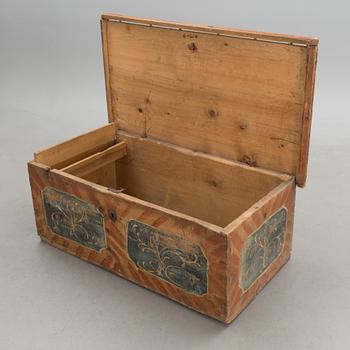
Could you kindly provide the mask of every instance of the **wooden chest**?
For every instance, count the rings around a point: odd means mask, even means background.
[[[306,177],[313,94],[318,40],[313,38],[253,32],[141,19],[115,15],[102,15],[101,24],[109,123],[95,130],[36,153],[35,159],[28,164],[37,229],[42,240],[62,250],[106,269],[202,313],[227,323],[232,321],[290,258],[296,185],[304,187]]]

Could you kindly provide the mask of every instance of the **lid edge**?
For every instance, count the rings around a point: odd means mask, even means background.
[[[318,37],[306,36],[300,36],[268,32],[255,31],[232,28],[224,27],[211,26],[199,24],[190,24],[172,21],[165,21],[153,19],[147,19],[138,17],[128,16],[117,14],[103,13],[101,16],[101,21],[106,20],[137,23],[150,26],[160,26],[180,30],[195,30],[203,32],[204,29],[209,34],[217,34],[230,35],[255,40],[261,40],[274,42],[282,44],[291,44],[309,46],[317,46],[319,41]]]
[[[305,87],[305,95],[304,110],[302,119],[301,134],[300,150],[298,168],[296,174],[296,182],[299,187],[304,187],[306,183],[307,175],[308,160],[311,128],[313,103],[315,82],[315,78],[317,62],[318,46],[312,46],[307,48],[307,69]]]

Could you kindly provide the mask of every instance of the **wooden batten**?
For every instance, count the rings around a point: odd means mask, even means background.
[[[318,47],[316,46],[309,46],[307,49],[307,71],[305,89],[305,93],[304,108],[301,131],[301,139],[300,141],[301,149],[297,173],[296,178],[297,184],[302,187],[305,185],[307,174],[308,157],[311,127],[312,113],[314,90],[316,70]]]
[[[109,121],[117,123],[118,129],[144,137],[160,140],[194,150],[238,161],[252,166],[294,175],[299,186],[305,185],[312,101],[316,62],[315,57],[318,40],[313,38],[219,28],[142,19],[115,15],[102,15],[101,22]]]
[[[96,153],[79,161],[78,161],[63,168],[61,170],[79,177],[83,177],[97,170],[107,164],[109,164],[119,159],[120,159],[126,155],[126,142],[121,142],[117,144],[110,147],[105,150]]]

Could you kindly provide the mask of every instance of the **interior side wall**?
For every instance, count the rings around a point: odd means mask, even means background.
[[[109,188],[115,188],[116,186],[116,166],[115,161],[111,163],[104,166],[89,174],[83,177],[84,179]]]
[[[151,202],[198,218],[223,227],[233,220],[276,186],[282,182],[281,177],[269,175],[238,166],[229,161],[216,161],[213,157],[201,155],[192,151],[177,147],[170,147],[158,142],[140,138],[121,133],[118,138],[127,142],[127,156],[117,161],[117,186],[125,189],[125,193]]]

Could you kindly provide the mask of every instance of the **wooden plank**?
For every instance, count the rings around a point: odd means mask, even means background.
[[[270,171],[264,171],[217,157],[196,152],[177,146],[167,144],[147,138],[143,139],[123,132],[118,132],[118,139],[126,141],[128,148],[128,155],[117,162],[117,185],[125,189],[125,193],[170,209],[178,211],[222,227],[226,225],[256,202],[272,189],[283,181],[289,180],[290,176],[274,173]]]
[[[32,162],[28,164],[38,232],[42,240],[66,252],[104,268],[131,281],[174,300],[190,308],[220,320],[224,321],[226,314],[226,263],[227,237],[221,233],[217,227],[145,202],[121,193],[114,193],[101,186],[89,182],[58,170],[50,170],[38,163]],[[130,256],[128,244],[129,235],[128,226],[134,219],[166,235],[166,241],[177,246],[177,242],[182,242],[181,246],[189,249],[196,247],[201,250],[207,261],[207,289],[200,295],[186,290],[136,265]],[[94,206],[103,216],[103,224],[106,236],[107,248],[99,251],[92,250],[73,239],[69,239],[52,231],[47,225],[44,208],[42,202],[42,191],[46,188],[52,188],[68,197],[72,196],[74,202],[81,201],[86,202],[89,207]],[[85,217],[79,214],[79,225]],[[176,254],[173,245],[169,253]],[[187,256],[182,256],[180,261],[184,261]],[[74,211],[80,214],[78,207]],[[71,218],[74,222],[74,212]],[[115,214],[111,215],[112,210]]]
[[[228,304],[227,311],[226,323],[230,322],[239,315],[263,288],[290,258],[291,250],[294,215],[295,193],[295,184],[294,179],[279,185],[225,228],[224,232],[228,238],[228,257],[227,274],[228,278],[227,293]],[[284,231],[280,232],[278,230],[279,224],[276,220],[276,215],[279,215],[283,211],[286,216]],[[247,244],[255,241],[260,244],[259,248],[255,250],[250,247],[249,251],[246,250]],[[269,261],[269,254],[273,254],[273,250],[276,250],[272,260]],[[247,274],[253,274],[253,279],[246,278]],[[247,280],[251,281],[248,285],[244,285]],[[249,254],[247,259],[244,258],[247,253]],[[258,238],[253,237],[258,234]],[[270,228],[265,225],[271,225]]]
[[[86,175],[91,173],[107,164],[111,163],[123,157],[127,154],[126,144],[125,142],[121,142],[117,144],[110,147],[105,150],[101,151],[79,161],[69,165],[61,169],[61,170],[79,177],[83,177]]]
[[[233,37],[219,36],[138,25],[114,21],[106,20],[105,29],[109,31],[103,42],[106,46],[105,55],[108,55],[109,100],[112,105],[113,120],[117,122],[120,129],[146,137],[150,137],[195,150],[239,161],[258,167],[295,175],[298,169],[300,156],[305,143],[301,144],[308,51],[307,47],[291,45],[277,45],[271,42],[251,40],[243,40]]]
[[[106,21],[102,20],[100,22],[101,28],[102,50],[104,67],[105,81],[106,99],[107,105],[108,119],[111,124],[113,121],[113,116],[111,100],[110,83],[110,77],[109,69],[110,69],[108,53],[108,27]]]
[[[314,37],[310,37],[290,35],[246,30],[226,28],[206,25],[186,24],[177,22],[156,20],[154,19],[148,19],[117,14],[110,14],[106,13],[101,16],[102,20],[119,21],[123,21],[127,22],[153,26],[161,26],[168,29],[196,31],[212,34],[221,34],[228,35],[255,40],[259,39],[263,40],[272,41],[278,43],[284,43],[289,44],[293,43],[303,45],[318,45],[318,39]]]
[[[302,123],[301,140],[299,163],[296,179],[297,183],[300,187],[304,187],[306,181],[307,173],[308,158],[310,137],[312,114],[313,101],[317,59],[317,54],[318,50],[317,46],[313,46],[308,48],[307,64],[307,75],[305,87],[305,97],[303,119]]]
[[[48,148],[41,151],[35,152],[34,157],[35,161],[46,165],[52,167],[60,168],[92,154],[112,145],[114,143],[116,130],[115,129],[115,123],[106,125],[89,132],[82,134],[76,137]]]

